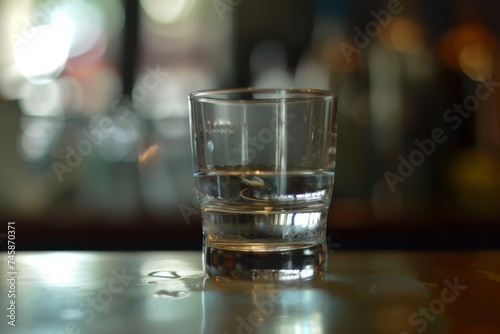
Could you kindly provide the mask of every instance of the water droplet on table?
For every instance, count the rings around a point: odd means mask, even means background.
[[[176,299],[186,297],[189,293],[188,291],[184,291],[166,290],[159,290],[153,295],[157,298],[167,298]]]
[[[179,279],[182,277],[175,271],[155,271],[150,273],[149,272],[148,276],[155,277],[166,278],[175,279]]]

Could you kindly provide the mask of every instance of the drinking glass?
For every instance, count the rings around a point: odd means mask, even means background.
[[[235,89],[197,91],[189,95],[191,138],[195,183],[202,216],[204,269],[208,276],[250,280],[279,281],[307,279],[320,275],[326,270],[327,256],[326,233],[327,217],[334,183],[336,155],[336,97],[329,91],[306,89],[264,89],[243,88]]]

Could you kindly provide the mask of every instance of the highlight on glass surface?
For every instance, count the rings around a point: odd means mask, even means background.
[[[202,214],[205,270],[209,276],[256,280],[286,280],[307,279],[320,275],[325,271],[327,254],[326,237],[326,221],[333,187],[336,156],[336,97],[329,91],[305,89],[260,89],[245,88],[239,89],[201,91],[189,94],[190,119],[195,182]]]

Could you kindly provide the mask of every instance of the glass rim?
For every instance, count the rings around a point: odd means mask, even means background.
[[[244,103],[268,103],[289,101],[291,102],[335,99],[338,97],[331,91],[318,89],[304,88],[265,88],[244,87],[240,88],[218,89],[207,89],[191,92],[188,96],[190,100],[194,100],[202,102]],[[231,98],[227,95],[235,94],[249,94],[247,93],[258,94],[266,94],[271,96],[269,97],[255,98],[256,97],[242,98]]]

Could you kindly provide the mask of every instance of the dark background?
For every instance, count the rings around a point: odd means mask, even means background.
[[[201,249],[201,219],[196,205],[191,166],[187,98],[189,92],[200,89],[245,86],[272,87],[303,87],[333,90],[339,96],[339,123],[337,169],[334,193],[329,219],[331,249],[406,249],[495,248],[500,231],[500,95],[494,85],[486,98],[476,97],[476,89],[486,92],[483,80],[500,81],[498,40],[500,3],[493,1],[283,1],[244,0],[122,1],[29,1],[5,0],[0,5],[0,222],[16,221],[16,249]],[[449,121],[444,118],[450,108],[476,99],[469,116]],[[435,129],[441,129],[446,137],[425,155],[414,141],[429,142]],[[398,175],[401,161],[412,161],[417,161],[404,176]]]

